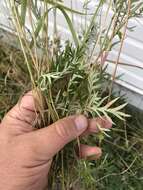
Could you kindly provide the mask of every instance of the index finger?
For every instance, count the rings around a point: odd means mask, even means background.
[[[99,127],[97,126],[99,126],[104,129],[110,129],[112,126],[112,122],[111,118],[109,121],[109,118],[103,117],[96,117],[98,118],[89,119],[88,122],[89,122],[87,130],[81,135],[84,136],[94,133],[99,133],[100,131]]]

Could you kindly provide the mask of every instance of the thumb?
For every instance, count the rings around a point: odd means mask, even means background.
[[[62,119],[51,125],[46,128],[31,132],[32,133],[27,134],[27,136],[32,144],[33,148],[31,149],[36,150],[36,154],[39,156],[40,154],[41,158],[39,159],[46,159],[46,160],[51,158],[68,143],[73,140],[79,136],[87,129],[88,125],[88,121],[86,117],[82,115],[78,115],[80,116],[72,116]]]

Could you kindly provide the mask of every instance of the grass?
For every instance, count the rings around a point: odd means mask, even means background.
[[[73,114],[77,114],[81,113],[89,117],[94,117],[101,116],[112,117],[114,123],[120,124],[110,134],[111,138],[104,130],[97,136],[93,135],[88,139],[83,139],[84,142],[92,145],[96,143],[101,145],[109,155],[104,155],[103,160],[98,162],[83,160],[78,161],[74,148],[78,140],[71,143],[55,157],[50,182],[50,188],[55,189],[56,185],[60,184],[62,190],[75,188],[79,185],[81,189],[98,189],[105,189],[107,184],[116,187],[116,183],[111,183],[112,178],[121,182],[124,175],[132,176],[138,173],[132,171],[134,166],[141,158],[137,153],[133,157],[132,149],[136,144],[129,143],[130,133],[128,135],[128,126],[126,124],[125,118],[129,116],[126,112],[126,105],[125,101],[121,101],[119,97],[114,97],[112,90],[114,81],[116,77],[116,71],[118,66],[129,19],[141,16],[143,11],[142,5],[139,1],[133,0],[123,1],[119,0],[115,1],[110,0],[106,12],[106,18],[102,17],[102,12],[105,1],[101,0],[97,5],[92,13],[88,9],[88,1],[86,1],[82,12],[75,10],[71,7],[67,7],[61,1],[41,0],[30,1],[24,0],[16,2],[12,0],[9,4],[12,14],[13,25],[15,28],[21,49],[21,51],[14,49],[15,55],[13,57],[13,49],[5,48],[4,53],[2,50],[2,56],[5,61],[5,52],[11,55],[6,62],[7,68],[1,64],[1,85],[2,91],[1,100],[5,96],[8,102],[2,101],[2,107],[1,116],[16,102],[16,97],[23,94],[25,90],[32,89],[40,91],[44,99],[44,105],[40,105],[39,99],[39,110],[41,114],[41,125],[35,127],[43,127],[56,121],[60,118]],[[74,42],[68,41],[61,42],[61,38],[58,36],[57,21],[57,10],[62,13],[67,23],[68,27]],[[109,53],[116,44],[120,45],[119,53],[115,65],[115,69],[112,76],[112,81],[106,71],[105,61]],[[76,15],[80,15],[85,21],[85,28],[79,35],[69,14]],[[53,11],[54,27],[54,31],[53,36],[49,36],[49,13]],[[30,29],[26,25],[26,15],[28,15]],[[109,14],[110,9],[113,13],[110,20],[106,19]],[[87,16],[91,16],[90,24],[87,23]],[[118,42],[114,42],[114,38],[118,38]],[[68,167],[73,165],[72,171]],[[126,187],[122,181],[123,189]],[[130,190],[133,186],[127,186]],[[17,96],[13,97],[14,92]],[[118,160],[118,164],[114,164]],[[128,153],[130,147],[130,154]],[[28,81],[31,81],[30,85]]]
[[[2,42],[0,44],[0,93],[0,119],[2,119],[2,118],[7,111],[16,103],[19,98],[27,89],[26,85],[27,86],[29,86],[29,75],[25,73],[27,73],[27,69],[23,63],[24,63],[24,58],[22,52],[14,48],[9,46],[6,44]]]
[[[80,168],[82,164],[82,171],[77,169],[79,173],[79,171],[84,173],[84,177],[83,180],[85,180],[87,186],[84,188],[84,183],[82,189],[86,189],[93,185],[92,189],[105,190],[114,190],[112,189],[121,190],[127,190],[125,189],[134,190],[142,190],[143,182],[143,132],[143,123],[142,116],[143,118],[143,113],[137,110],[133,107],[127,107],[126,110],[132,117],[128,118],[126,122],[122,122],[118,120],[118,124],[110,133],[111,138],[105,138],[101,145],[104,151],[104,154],[101,160],[97,162],[93,161],[89,163],[85,161],[78,164]],[[3,115],[16,103],[19,98],[23,93],[23,89],[25,91],[29,90],[32,86],[26,87],[29,85],[28,74],[27,77],[23,77],[23,73],[25,73],[25,67],[23,63],[24,58],[21,52],[18,50],[5,44],[1,43],[0,48],[0,93],[0,118],[2,119]],[[88,174],[92,172],[92,177]],[[23,65],[24,68],[20,66]]]

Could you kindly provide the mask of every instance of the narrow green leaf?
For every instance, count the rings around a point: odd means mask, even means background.
[[[107,96],[103,98],[97,105],[97,107],[100,107],[102,105],[104,101],[108,99],[109,96]]]
[[[118,97],[116,98],[105,105],[104,107],[107,109],[112,106],[115,102],[118,102],[116,101],[120,98]]]
[[[37,38],[40,32],[44,25],[45,18],[46,18],[49,12],[52,8],[50,9],[44,13],[44,15],[38,20],[36,28],[34,32],[34,34],[35,40]],[[30,48],[32,48],[34,44],[34,40],[33,38],[30,44]]]
[[[84,36],[82,44],[82,47],[84,47],[87,41],[90,34],[92,28],[94,24],[96,16],[97,16],[98,12],[101,7],[101,5],[105,2],[102,0],[100,0],[99,4],[96,9],[94,14],[93,15],[89,26]]]
[[[125,103],[115,108],[113,108],[114,111],[118,111],[123,109],[123,108],[127,106],[128,103]]]
[[[128,114],[126,114],[122,112],[118,111],[119,112],[115,112],[121,116],[126,117],[132,117]]]
[[[73,9],[68,7],[63,4],[56,1],[48,0],[40,0],[46,2],[47,2],[47,3],[52,5],[60,9],[61,8],[65,10],[76,14],[85,15],[85,13],[75,10],[73,10]]]
[[[21,25],[24,26],[25,24],[26,17],[26,13],[28,5],[28,0],[22,0],[21,3]]]
[[[60,7],[57,8],[63,13],[63,14],[66,20],[71,33],[75,44],[77,48],[79,45],[79,40],[77,36],[77,34],[72,23],[71,19],[70,18],[64,9]]]
[[[123,121],[125,121],[125,119],[123,117],[116,113],[111,113],[119,119]]]

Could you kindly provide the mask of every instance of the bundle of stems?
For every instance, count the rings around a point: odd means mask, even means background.
[[[27,67],[34,95],[39,97],[35,102],[38,107],[41,117],[41,122],[34,127],[38,128],[47,126],[61,118],[75,114],[83,114],[89,118],[98,117],[103,117],[112,118],[114,123],[114,117],[123,120],[130,115],[124,113],[125,103],[121,104],[117,103],[120,97],[114,97],[112,93],[113,83],[116,77],[116,72],[126,33],[129,19],[135,17],[139,17],[142,13],[143,7],[140,1],[130,0],[126,1],[122,0],[108,0],[110,1],[101,0],[97,2],[92,13],[88,7],[91,1],[84,0],[82,11],[73,9],[73,1],[71,1],[71,7],[66,6],[66,2],[55,0],[12,0],[8,1],[12,16],[13,25],[17,34],[25,60],[23,64]],[[78,159],[74,148],[77,141],[75,141],[70,144],[54,158],[53,167],[49,184],[51,189],[56,189],[59,185],[62,190],[75,188],[79,185],[81,189],[94,189],[95,185],[94,174],[92,171],[96,164],[96,162]],[[106,60],[109,53],[116,44],[120,45],[119,52],[112,78],[106,72]],[[72,40],[68,39],[64,41],[59,35],[58,31],[57,14],[62,13],[72,36]],[[101,132],[96,136],[94,135],[89,138],[82,139],[82,141],[92,144],[96,142],[101,143],[105,136],[109,137],[106,131],[99,127]],[[80,16],[84,21],[84,30],[78,33],[74,23],[74,16]],[[53,34],[50,36],[50,28],[49,21],[51,18],[51,13],[53,13]],[[105,12],[102,10],[106,8]],[[71,170],[71,165],[73,166]]]

